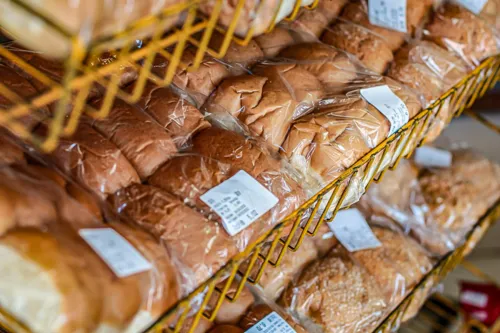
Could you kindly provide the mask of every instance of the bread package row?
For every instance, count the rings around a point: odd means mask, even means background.
[[[86,46],[97,40],[102,40],[130,28],[132,24],[145,20],[170,9],[170,13],[162,17],[161,23],[143,25],[134,27],[132,31],[134,39],[148,38],[160,29],[166,32],[175,26],[182,26],[186,13],[172,14],[171,10],[176,7],[178,11],[189,9],[187,5],[178,0],[156,0],[124,2],[102,3],[98,1],[89,1],[84,4],[77,4],[64,0],[54,2],[30,4],[30,9],[38,14],[34,14],[22,7],[13,3],[6,3],[1,19],[3,31],[27,47],[38,52],[43,52],[48,58],[66,58],[72,51],[72,45],[67,35],[79,36],[82,45]],[[248,34],[259,35],[265,32],[271,25],[280,21],[292,13],[297,5],[303,7],[311,5],[314,1],[310,0],[298,2],[291,0],[271,0],[237,3],[224,2],[220,8],[216,0],[201,1],[197,6],[203,16],[215,16],[218,24],[227,29],[235,21],[234,33],[238,36],[244,37]],[[125,40],[118,39],[110,46],[115,47],[124,44]],[[48,20],[43,22],[38,15],[42,16]]]
[[[425,147],[416,151],[415,162],[405,162],[386,180],[373,186],[360,201],[361,205],[372,211],[372,215],[380,219],[389,218],[399,223],[403,229],[408,231],[434,255],[441,256],[461,245],[467,234],[475,224],[500,197],[500,167],[477,153],[469,149],[457,149],[449,151],[432,147]],[[429,162],[437,156],[435,162]],[[440,160],[440,164],[433,164]],[[398,195],[393,195],[397,191]]]

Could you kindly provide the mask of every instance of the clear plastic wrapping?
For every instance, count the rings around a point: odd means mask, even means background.
[[[276,205],[234,236],[239,249],[242,250],[249,244],[274,226],[300,206],[305,200],[305,193],[303,188],[283,169],[279,160],[273,157],[260,145],[255,140],[241,136],[236,133],[216,128],[211,128],[201,132],[194,137],[192,153],[177,156],[165,164],[149,179],[149,183],[170,192],[175,195],[188,205],[195,208],[207,217],[217,221],[221,221],[221,217],[207,205],[206,201],[199,198],[215,187],[223,183],[241,171],[245,172],[275,196],[278,200]]]
[[[397,82],[387,78],[380,78],[378,82],[372,82],[365,84],[358,84],[354,89],[343,94],[324,99],[320,108],[311,114],[298,119],[293,123],[281,150],[281,155],[287,158],[294,167],[308,177],[311,184],[319,184],[318,189],[333,181],[360,158],[389,136],[390,124],[387,118],[363,98],[359,89],[387,85],[394,94],[399,97],[406,107],[410,118],[417,114],[421,107],[421,103],[417,95]]]
[[[307,331],[298,323],[292,317],[287,314],[277,306],[270,302],[265,302],[265,303],[261,301],[253,305],[250,309],[240,321],[239,326],[246,331],[250,330],[264,320],[264,323],[268,324],[280,325],[274,327],[283,327],[284,321],[288,325],[297,333],[306,333]],[[271,315],[273,316],[270,321],[266,323],[265,318]]]
[[[2,255],[2,267],[5,272],[0,281],[2,307],[35,332],[100,331],[136,332],[144,329],[179,299],[180,291],[176,271],[167,253],[158,242],[148,234],[138,229],[119,223],[104,224],[68,195],[54,177],[49,169],[42,173],[43,167],[39,166],[35,172],[26,165],[14,168],[2,167],[0,184],[1,192],[9,195],[2,196],[2,210],[3,224],[0,239],[0,251]],[[126,263],[123,257],[111,255],[117,248],[128,254]],[[84,238],[85,234],[92,234],[94,238]],[[135,255],[130,257],[131,251],[136,251]],[[113,244],[104,246],[108,240]]]
[[[426,0],[427,1],[414,0],[405,2],[406,8],[406,32],[393,30],[380,26],[371,23],[369,16],[368,0],[358,0],[348,4],[344,9],[340,18],[331,26],[327,29],[322,38],[325,43],[332,45],[348,52],[355,56],[369,69],[379,74],[384,73],[393,59],[393,52],[397,50],[407,40],[416,32],[423,22],[432,5],[432,1]]]
[[[291,283],[282,296],[280,303],[289,311],[300,319],[302,324],[311,332],[355,332],[359,331],[368,332],[374,329],[386,310],[387,306],[384,299],[384,295],[377,283],[367,271],[356,263],[342,247],[337,246],[329,254],[309,265],[295,281]]]
[[[468,10],[456,4],[450,2],[446,2],[434,12],[430,21],[426,26],[424,32],[425,37],[459,56],[471,66],[477,66],[486,57],[497,54],[499,50],[499,41],[495,31],[488,23]]]

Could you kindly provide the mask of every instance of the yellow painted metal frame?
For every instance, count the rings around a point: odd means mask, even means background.
[[[187,318],[191,316],[189,333],[194,331],[202,317],[213,321],[224,300],[235,302],[247,282],[254,284],[258,283],[265,269],[269,265],[276,267],[280,265],[283,257],[287,251],[296,251],[301,245],[304,238],[315,235],[324,221],[332,221],[339,209],[346,207],[344,202],[354,183],[361,184],[366,190],[373,181],[379,181],[389,169],[395,168],[403,157],[408,158],[417,147],[426,141],[427,133],[435,118],[448,106],[452,108],[447,121],[460,114],[497,82],[500,76],[500,55],[489,58],[427,108],[421,111],[399,130],[381,143],[348,169],[338,178],[319,192],[274,228],[229,261],[226,265],[203,284],[159,318],[147,331],[152,332],[170,332],[179,333]],[[498,214],[499,204],[481,221],[468,236],[468,241],[456,251],[444,258],[430,276],[443,276],[450,271],[468,248],[474,244],[472,240],[482,236],[494,215]],[[0,309],[0,322],[15,332],[26,332],[25,328],[6,313]],[[400,317],[410,301],[406,300],[400,309],[389,316],[382,329]],[[237,290],[229,296],[228,291],[233,282],[237,283]],[[168,327],[168,324],[176,321],[175,327]],[[282,231],[291,227],[291,231],[286,234]],[[415,294],[410,293],[409,300]],[[212,304],[209,310],[208,304]]]
[[[0,46],[0,56],[15,64],[19,68],[47,86],[47,90],[28,100],[24,100],[6,86],[0,83],[0,94],[12,102],[12,107],[0,112],[0,125],[8,128],[18,136],[33,143],[45,151],[50,151],[55,148],[61,135],[71,135],[76,129],[81,113],[86,112],[97,118],[107,117],[116,97],[120,97],[130,103],[136,102],[140,97],[148,80],[160,86],[166,86],[171,82],[178,67],[187,67],[180,61],[187,44],[192,44],[197,50],[193,64],[186,69],[193,70],[198,68],[206,52],[217,58],[223,57],[226,53],[231,41],[244,45],[248,44],[254,35],[252,27],[243,39],[233,35],[246,0],[238,0],[230,24],[225,28],[216,26],[224,0],[216,0],[210,18],[199,14],[198,9],[203,0],[189,0],[165,9],[156,15],[143,18],[132,24],[123,31],[111,36],[94,41],[89,45],[85,45],[79,36],[71,34],[53,22],[23,0],[8,0],[11,4],[16,6],[27,14],[27,19],[40,20],[47,24],[72,45],[70,56],[65,60],[65,75],[62,82],[56,82],[12,53],[5,46]],[[52,103],[57,103],[56,111],[49,123],[49,129],[46,137],[37,137],[26,128],[19,119],[23,116],[37,113],[39,109]],[[127,93],[119,88],[119,75],[125,66],[135,67],[139,75],[133,93]],[[97,83],[106,86],[106,93],[100,110],[94,110],[85,104],[92,86]],[[120,45],[120,50],[111,51],[117,55],[117,60],[102,67],[88,65],[88,60],[110,50],[110,45]],[[151,72],[152,63],[156,55],[160,55],[169,60],[169,65],[164,77],[159,77]],[[164,23],[173,17],[182,13],[185,17],[184,25],[165,34],[163,30]],[[134,36],[147,29],[153,33],[144,47],[136,49]],[[215,50],[207,47],[214,30],[223,33],[224,39],[219,49]],[[296,17],[302,0],[296,0],[294,10],[286,20],[292,20]],[[279,0],[272,24],[266,30],[271,31],[276,23],[275,19],[284,0]],[[312,9],[316,7],[319,0],[314,0],[312,4],[303,8]],[[70,101],[72,103],[70,115],[66,115]],[[263,6],[268,0],[261,0],[258,6]],[[194,34],[202,36],[199,40],[194,38]],[[137,65],[140,60],[142,65]]]

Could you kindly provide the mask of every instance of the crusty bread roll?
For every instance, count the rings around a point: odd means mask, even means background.
[[[446,2],[434,12],[431,20],[426,26],[425,34],[427,38],[431,40],[461,57],[471,65],[476,66],[485,58],[498,53],[498,40],[490,26],[483,20],[464,8],[456,4]]]
[[[294,21],[289,23],[292,30],[292,34],[299,40],[303,42],[316,42],[330,22],[325,15],[319,10],[308,10],[302,9],[299,13]]]
[[[2,84],[14,94],[8,97],[3,94],[0,94],[0,109],[7,110],[11,108],[21,100],[29,100],[29,99],[37,96],[37,91],[33,85],[25,78],[20,75],[13,69],[3,64],[0,64],[0,76],[2,79]],[[19,116],[13,115],[11,121],[15,121],[18,124],[29,130],[33,129],[40,121],[46,118],[50,114],[46,106],[31,111],[24,115]]]
[[[338,48],[352,54],[368,68],[378,74],[383,74],[386,70],[393,59],[393,55],[390,48],[383,39],[362,27],[352,23],[339,21],[324,32],[322,39],[323,42]]]
[[[116,146],[109,141],[102,135],[92,128],[91,121],[83,117],[74,135],[69,138],[61,138],[58,146],[49,156],[61,170],[69,175],[77,182],[91,190],[99,196],[103,198],[121,188],[141,181],[136,171]]]
[[[384,292],[386,301],[389,307],[393,307],[399,304],[404,298],[408,292],[412,290],[421,279],[432,267],[432,262],[426,254],[424,250],[412,239],[403,235],[398,231],[380,227],[372,227],[372,231],[382,245],[376,248],[353,252],[352,255],[356,261],[365,268],[368,273],[372,275],[375,280]]]
[[[220,325],[225,324],[237,325],[244,314],[248,312],[249,307],[255,302],[255,298],[249,289],[245,285],[243,288],[237,299],[234,299],[238,286],[239,288],[240,281],[235,279],[232,282],[225,296],[231,297],[234,301],[229,301],[226,297],[223,301],[215,318],[215,323]],[[213,310],[219,300],[220,293],[214,292],[207,306],[209,312]],[[223,281],[217,285],[221,291],[225,286],[227,281]]]
[[[263,59],[264,55],[257,42],[252,38],[247,45],[241,45],[233,41],[230,42],[227,50],[221,60],[232,66],[231,71],[233,75],[245,73],[250,66],[254,64],[259,60]],[[217,52],[222,48],[226,35],[218,32],[214,31],[209,42],[209,47]]]
[[[134,184],[115,193],[109,200],[117,213],[127,217],[150,232],[163,242],[182,277],[183,295],[192,291],[224,265],[236,252],[236,245],[219,223],[205,219],[202,215],[184,205],[177,199],[161,189],[148,185]]]
[[[87,192],[86,190],[71,182],[67,182],[66,189],[67,193],[84,207],[95,217],[100,220],[103,219],[99,202],[95,199],[93,195]]]
[[[137,108],[121,100],[117,99],[111,108],[109,114],[106,118],[92,121],[92,126],[102,135],[108,139],[118,147],[123,154],[134,167],[141,179],[145,179],[151,175],[158,167],[176,153],[177,149],[170,135],[150,117]],[[93,102],[92,105],[98,109],[104,101],[100,99]]]
[[[370,23],[368,12],[368,0],[356,0],[346,6],[342,13],[342,19],[346,20],[364,27],[384,39],[384,40],[392,51],[396,51],[404,42],[406,34],[401,32],[378,26]],[[408,34],[412,35],[421,24],[432,6],[434,0],[408,0],[406,3],[406,23]]]
[[[239,326],[245,330],[248,330],[255,325],[261,320],[265,317],[273,312],[277,312],[279,316],[283,319],[293,328],[296,333],[305,333],[304,328],[297,323],[289,316],[285,313],[280,311],[278,312],[267,304],[255,304],[240,321]]]
[[[321,11],[326,18],[327,18],[329,22],[333,21],[340,13],[344,6],[349,3],[349,0],[321,0],[318,2],[318,6],[316,10]]]
[[[203,108],[203,112],[208,113],[214,120],[231,129],[237,128],[237,124],[231,116],[235,117],[245,125],[253,135],[262,137],[274,151],[278,150],[282,143],[289,128],[292,119],[312,110],[322,96],[323,92],[320,82],[310,73],[295,64],[263,64],[253,68],[254,75],[245,75],[229,78],[222,82],[212,96],[208,99]]]
[[[278,26],[270,32],[256,37],[255,40],[263,52],[264,56],[267,58],[275,57],[280,51],[282,49],[290,45],[294,44],[295,41],[289,29],[284,28]]]
[[[326,90],[330,93],[331,88],[340,87],[344,86],[356,78],[358,69],[354,63],[350,60],[348,55],[343,52],[322,43],[303,43],[291,46],[286,48],[280,52],[280,56],[300,61],[297,66],[308,71],[316,76],[322,84],[327,86]]]
[[[348,93],[342,98],[333,99],[335,102],[310,115],[298,119],[292,126],[282,147],[281,154],[289,160],[294,167],[308,177],[312,183],[318,183],[324,185],[337,178],[344,170],[348,168],[371,149],[375,147],[389,135],[389,120],[374,107],[361,97],[357,89]],[[410,118],[416,115],[421,108],[420,102],[415,94],[408,89],[390,79],[385,78],[381,83],[387,83],[393,92],[401,99],[408,109]]]
[[[235,33],[242,38],[251,32],[253,36],[259,35],[263,33],[270,27],[273,22],[279,22],[292,13],[296,2],[295,0],[285,0],[281,1],[275,0],[266,1],[257,0],[245,1],[242,9],[238,18],[235,15],[238,2],[224,2],[221,9],[218,19],[220,25],[227,27],[236,19]],[[210,15],[213,11],[216,4],[216,0],[210,0],[200,3],[200,10],[206,15]],[[302,0],[300,6],[308,6],[314,2],[311,0]]]
[[[285,291],[281,300],[284,306],[298,316],[304,323],[310,325],[310,330],[317,329],[326,332],[336,332],[340,331],[349,332],[368,332],[375,328],[376,324],[382,317],[386,308],[383,294],[372,276],[361,266],[357,265],[342,248],[337,247],[325,257],[315,262],[305,269],[297,280],[292,283]]]
[[[150,82],[148,82],[140,99],[137,104],[163,127],[171,137],[177,147],[182,148],[194,134],[203,129],[211,126],[198,109],[181,96],[177,96],[169,87],[160,87]]]

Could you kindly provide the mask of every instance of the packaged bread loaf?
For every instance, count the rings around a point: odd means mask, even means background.
[[[173,196],[161,189],[150,185],[135,184],[118,191],[108,199],[117,213],[127,218],[132,222],[139,225],[150,232],[165,246],[182,277],[183,294],[186,295],[216,272],[230,259],[237,253],[236,243],[218,222],[208,220],[202,215],[186,206]]]
[[[80,123],[75,133],[70,138],[61,138],[59,144],[56,148],[47,158],[52,161],[64,172],[72,177],[76,182],[89,189],[103,198],[130,184],[141,182],[137,172],[131,164],[117,147],[93,128],[91,119],[81,118]]]
[[[305,193],[303,189],[286,171],[281,169],[280,161],[272,156],[260,145],[253,139],[243,137],[236,133],[216,128],[211,128],[201,132],[193,138],[193,154],[181,155],[172,159],[162,166],[149,180],[150,184],[161,188],[175,195],[188,205],[195,208],[210,219],[223,222],[227,232],[231,233],[241,251],[251,242],[270,229],[300,206],[305,201]],[[256,210],[253,216],[245,216],[243,225],[235,226],[236,217],[231,214],[225,216],[216,203],[208,202],[220,186],[226,186],[230,184],[240,193],[243,207],[248,204],[246,200],[253,196],[258,196],[270,199],[267,203],[255,201],[251,204]]]
[[[344,171],[381,142],[420,111],[421,103],[417,95],[402,85],[388,78],[380,78],[378,83],[371,82],[363,87],[360,83],[353,90],[343,94],[324,99],[320,108],[311,114],[298,119],[293,123],[280,152],[296,169],[302,172],[318,190],[338,177]],[[377,99],[382,96],[386,96],[388,103],[402,108],[389,113]],[[391,117],[396,114],[396,118]]]
[[[397,51],[395,55],[395,60],[389,69],[388,76],[406,85],[424,97],[425,101],[424,107],[428,106],[462,79],[472,69],[459,57],[438,46],[438,45],[428,41],[418,41],[409,43]],[[432,121],[426,136],[428,142],[432,142],[440,133],[445,126],[453,111],[453,106],[447,100],[440,108],[439,113]]]
[[[166,251],[149,234],[123,224],[113,223],[105,225],[72,199],[52,179],[34,177],[30,172],[3,167],[0,188],[11,196],[3,199],[2,207],[16,207],[16,212],[3,210],[3,220],[9,217],[12,221],[9,228],[3,229],[0,238],[0,249],[3,258],[2,267],[8,274],[3,275],[0,281],[2,307],[35,332],[102,331],[134,332],[144,329],[179,299],[180,295],[176,272]],[[128,257],[126,262],[123,257],[114,255],[118,249]],[[16,200],[15,206],[6,205],[6,200]],[[113,246],[107,247],[106,242],[111,242]]]
[[[356,263],[343,248],[336,246],[328,255],[314,262],[301,272],[299,277],[289,285],[282,296],[280,303],[289,311],[300,319],[302,324],[310,331],[333,332],[368,332],[374,329],[378,321],[382,319],[387,307],[383,292],[372,276],[361,266]]]
[[[250,308],[250,309],[240,321],[239,326],[247,332],[253,329],[258,331],[259,326],[262,329],[267,327],[271,327],[270,331],[275,330],[282,330],[299,333],[303,333],[307,332],[302,326],[278,307],[270,302],[265,303],[259,302]]]
[[[425,27],[424,36],[428,39],[443,47],[461,57],[471,66],[477,66],[485,58],[498,53],[498,37],[490,25],[485,21],[470,11],[456,4],[450,2],[446,2],[434,12],[430,21]]]
[[[269,145],[270,149],[277,150],[283,141],[293,119],[312,110],[323,95],[323,90],[320,82],[313,74],[294,63],[263,63],[253,68],[252,74],[248,74],[229,78],[224,80],[206,102],[201,111],[207,113],[212,121],[216,122],[227,128],[238,130],[241,123],[245,126],[252,135],[262,137]]]

